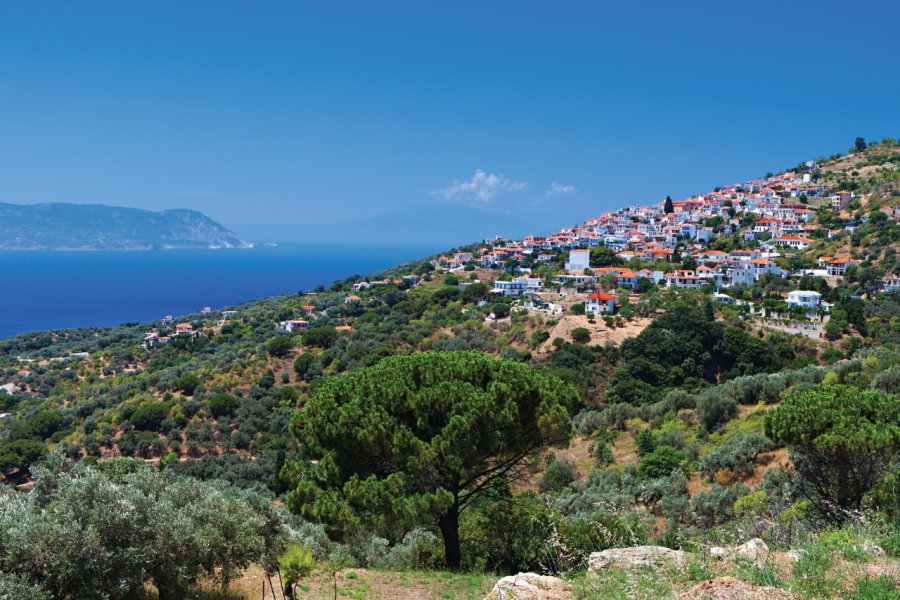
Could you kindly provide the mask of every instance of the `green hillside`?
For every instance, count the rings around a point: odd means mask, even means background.
[[[258,594],[266,573],[296,574],[309,593],[326,596],[339,587],[345,597],[421,597],[484,597],[498,577],[525,571],[561,575],[573,597],[668,597],[726,576],[803,597],[890,598],[900,577],[900,498],[897,478],[900,438],[900,294],[884,287],[897,268],[898,149],[887,140],[850,154],[817,161],[815,179],[856,195],[839,211],[824,201],[810,201],[820,233],[804,251],[784,251],[777,260],[788,273],[724,289],[735,303],[717,302],[710,284],[687,289],[648,280],[628,289],[603,276],[573,296],[559,283],[570,248],[557,248],[488,266],[476,260],[504,243],[481,243],[448,252],[473,257],[450,271],[437,256],[299,294],[263,299],[216,312],[130,326],[41,332],[0,341],[0,471],[7,482],[0,494],[0,597],[43,598],[223,597]],[[760,219],[749,215],[736,230],[700,244],[679,243],[671,260],[652,263],[594,248],[589,272],[611,267],[668,273],[699,268],[710,250],[758,249],[761,241],[741,239]],[[652,544],[690,553],[686,564],[655,570],[617,570],[585,575],[592,552]],[[541,278],[558,311],[491,292],[496,281],[510,281],[524,269]],[[714,560],[710,547],[735,547],[753,538],[765,540],[771,560]],[[784,300],[796,290],[815,290],[829,311],[792,310]],[[812,274],[822,257],[848,256],[858,261],[841,276]],[[595,315],[585,309],[585,299],[598,291],[611,294],[617,312]]]

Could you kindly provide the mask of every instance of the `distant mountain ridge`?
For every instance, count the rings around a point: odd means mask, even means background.
[[[47,203],[28,205],[0,203],[0,250],[144,250],[246,248],[252,247],[233,232],[199,212],[185,209],[175,209],[156,212],[133,208],[99,205],[81,205],[61,203]]]

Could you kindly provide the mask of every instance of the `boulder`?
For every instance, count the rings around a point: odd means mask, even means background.
[[[764,562],[768,555],[769,550],[767,545],[761,538],[754,538],[734,549],[735,555],[743,556],[752,561],[758,564]]]
[[[730,553],[730,550],[726,548],[716,546],[718,547],[712,547],[709,549],[709,553],[713,558],[718,559],[724,559],[728,557]]]
[[[884,555],[884,550],[879,546],[868,540],[863,543],[862,547],[862,551],[873,556],[879,557]]]
[[[533,573],[521,573],[517,575],[502,577],[495,585],[485,600],[569,600],[573,598],[572,587],[557,577],[540,575]]]
[[[591,554],[588,561],[589,567],[588,573],[612,567],[624,569],[647,567],[661,567],[668,564],[683,565],[688,555],[684,552],[659,546],[639,546],[635,547],[609,549]]]

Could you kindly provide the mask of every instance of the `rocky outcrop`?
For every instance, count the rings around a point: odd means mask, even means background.
[[[556,577],[540,575],[533,573],[521,573],[517,575],[502,577],[495,585],[485,600],[569,600],[573,597],[572,588],[562,580]]]
[[[659,546],[638,546],[634,547],[609,549],[591,554],[588,561],[589,573],[609,568],[615,568],[626,569],[648,567],[662,567],[668,565],[682,566],[689,554],[681,551]]]
[[[778,588],[757,586],[738,580],[733,577],[722,577],[712,580],[704,581],[679,594],[679,600],[791,600],[795,597],[789,592]]]

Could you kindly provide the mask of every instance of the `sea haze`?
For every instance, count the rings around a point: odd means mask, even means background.
[[[210,250],[61,252],[45,251],[0,251],[0,338],[31,331],[109,325],[158,319],[167,314],[176,316],[198,311],[206,305],[216,309],[253,299],[311,289],[356,274],[365,274],[437,252],[442,248],[426,245],[377,245],[293,244],[274,247],[262,246],[251,249]]]

